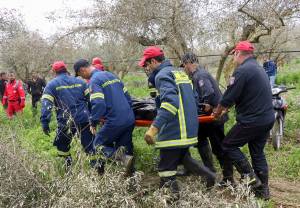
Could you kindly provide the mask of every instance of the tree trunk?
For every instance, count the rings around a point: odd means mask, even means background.
[[[220,60],[219,63],[217,72],[216,77],[217,82],[219,83],[220,81],[221,75],[226,61],[228,56],[229,55],[225,54],[223,55],[222,55]]]

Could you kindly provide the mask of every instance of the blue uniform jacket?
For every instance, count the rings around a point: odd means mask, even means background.
[[[153,125],[159,129],[159,132],[156,144],[156,148],[166,148],[170,149],[179,148],[185,148],[197,144],[198,127],[197,112],[197,108],[191,82],[185,72],[175,68],[171,65],[170,61],[166,60],[155,71],[155,81],[154,85],[158,91],[159,95],[157,104],[158,112],[153,124]]]
[[[57,117],[57,121],[59,126],[65,126],[69,119],[73,119],[76,124],[86,123],[89,122],[89,112],[88,108],[89,94],[89,90],[86,83],[82,80],[78,78],[71,76],[67,75],[67,72],[59,75],[54,79],[49,82],[46,86],[43,93],[42,99],[41,118],[41,122],[44,127],[48,127],[49,123],[51,119],[51,111],[54,105],[56,111]]]
[[[247,59],[240,65],[237,68],[230,79],[230,82],[220,102],[221,105],[227,108],[232,107],[230,106],[235,105],[236,113],[236,121],[241,124],[256,126],[266,125],[274,122],[274,112],[272,102],[272,94],[267,75],[262,68],[254,58],[251,57]]]
[[[131,105],[131,99],[123,83],[113,74],[109,72],[105,71],[94,70],[91,77],[90,82],[90,90],[91,112],[91,118],[92,126],[96,126],[99,122],[101,118],[106,118],[106,125],[117,126],[129,126],[135,123],[135,119],[134,114]]]
[[[270,61],[267,61],[263,63],[263,67],[268,76],[275,76],[277,72],[277,67],[276,63],[272,60],[268,60]]]

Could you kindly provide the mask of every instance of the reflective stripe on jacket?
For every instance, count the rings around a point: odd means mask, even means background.
[[[158,136],[156,144],[156,148],[183,148],[197,144],[198,123],[197,118],[197,110],[196,103],[192,87],[192,84],[185,72],[174,68],[168,60],[165,60],[158,68],[159,71],[155,78],[155,86],[159,92],[159,97],[157,98],[158,108],[158,112],[153,124],[156,127],[160,130]]]
[[[97,124],[103,116],[106,120],[107,125],[117,126],[132,125],[135,120],[133,111],[131,107],[131,99],[125,87],[121,80],[117,78],[114,74],[106,71],[94,70],[91,77],[89,85],[90,85],[90,99],[92,108],[91,111],[91,119],[93,127]]]
[[[51,111],[54,105],[56,112],[58,125],[64,125],[70,120],[68,119],[73,119],[76,124],[84,123],[89,122],[89,112],[88,107],[89,95],[89,91],[85,82],[85,81],[75,77],[67,75],[67,72],[59,75],[54,79],[49,82],[46,86],[44,90],[42,98],[41,119],[42,125],[48,125],[51,119]]]

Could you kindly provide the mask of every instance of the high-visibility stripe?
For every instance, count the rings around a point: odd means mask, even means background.
[[[104,83],[101,85],[103,88],[109,85],[119,82],[122,82],[118,79],[114,79],[109,81],[108,81]]]
[[[179,100],[179,111],[178,116],[180,128],[181,139],[183,139],[187,138],[186,126],[185,115],[184,111],[182,98],[181,93],[180,87],[178,85],[178,89],[179,93],[178,92]]]
[[[197,137],[193,137],[195,138],[189,138],[174,140],[161,141],[157,141],[155,145],[156,148],[173,147],[176,147],[190,145],[194,145],[198,143],[198,141]]]
[[[83,85],[81,84],[74,84],[74,85],[60,86],[56,87],[56,90],[69,89],[73,88],[80,87]]]
[[[191,84],[193,83],[189,80],[185,80],[187,81],[177,81],[176,84]]]
[[[149,88],[149,92],[157,92],[156,88]]]
[[[90,100],[92,100],[98,98],[104,99],[104,94],[102,93],[94,93],[90,96]]]
[[[163,172],[158,172],[159,177],[166,177],[175,176],[177,172],[178,171],[161,171]]]
[[[42,99],[47,99],[52,102],[54,102],[54,97],[48,94],[43,94]]]
[[[173,114],[176,115],[178,110],[176,107],[171,104],[167,102],[162,102],[160,108],[163,108],[167,110]]]
[[[191,82],[186,73],[182,71],[172,71],[172,72],[174,75],[176,83],[178,83],[182,82],[183,83],[187,83]]]
[[[84,92],[84,94],[85,96],[89,94],[90,90],[89,92],[89,89],[86,89]]]
[[[60,156],[70,156],[70,152],[68,151],[69,152],[65,152],[58,150],[57,149],[57,154]]]
[[[125,86],[123,89],[123,90],[125,94],[128,90]]]

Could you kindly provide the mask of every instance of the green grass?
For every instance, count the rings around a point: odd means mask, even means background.
[[[45,181],[50,181],[57,177],[64,177],[64,171],[62,167],[63,160],[56,157],[56,148],[52,145],[55,135],[56,123],[54,114],[50,126],[52,131],[50,137],[43,134],[39,120],[39,116],[33,117],[31,112],[30,105],[27,105],[23,114],[12,120],[7,120],[2,108],[0,111],[0,124],[3,131],[2,135],[9,135],[9,139],[13,139],[15,134],[18,138],[16,142],[20,143],[22,147],[32,154],[37,156],[39,161],[46,161],[52,163],[54,166],[41,168],[40,166],[36,165],[36,174],[40,175]],[[274,151],[270,143],[266,145],[266,154],[270,169],[270,177],[278,177],[290,180],[300,181],[300,146],[299,141],[300,131],[300,93],[297,89],[287,93],[286,96],[289,107],[286,119],[285,135],[282,147],[279,151]],[[147,128],[137,127],[133,133],[134,150],[136,157],[136,169],[142,171],[146,174],[151,175],[156,174],[156,166],[159,154],[152,146],[148,146],[144,141],[144,135]],[[149,93],[148,89],[146,76],[142,74],[133,75],[129,73],[123,80],[131,95],[135,97],[149,97]],[[278,77],[277,82],[300,87],[300,79],[298,78],[300,71],[289,71],[287,67]],[[82,152],[79,140],[75,138],[72,144],[72,152],[75,162],[78,160],[85,160],[86,158]],[[235,113],[233,109],[229,112],[230,119],[225,126],[227,132],[235,122]],[[195,148],[192,148],[192,154],[199,159],[199,156]],[[247,146],[241,149],[249,156]],[[88,170],[88,164],[86,161],[83,170]],[[274,207],[271,201],[266,207]]]
[[[281,150],[277,152],[275,152],[269,143],[266,148],[266,154],[270,162],[272,171],[271,175],[283,177],[290,179],[296,178],[300,179],[299,172],[299,164],[292,158],[299,157],[299,145],[296,139],[299,133],[298,131],[300,127],[300,111],[298,110],[300,106],[300,93],[296,90],[288,92],[287,99],[289,106],[288,113],[286,117],[286,123],[284,143]],[[16,119],[11,120],[7,120],[3,110],[1,110],[1,121],[7,128],[11,132],[15,131],[22,136],[21,144],[27,149],[36,154],[38,154],[43,158],[52,160],[59,163],[63,161],[56,161],[56,148],[52,145],[55,134],[56,124],[54,115],[50,124],[50,128],[52,129],[51,136],[49,137],[43,134],[39,121],[39,117],[37,116],[33,118],[29,104],[27,105],[23,114]],[[146,145],[143,138],[146,128],[144,127],[136,127],[133,134],[133,139],[135,150],[137,170],[138,169],[148,173],[154,173],[156,169],[156,163],[158,159],[158,152],[153,147]],[[146,76],[142,74],[134,75],[129,74],[125,76],[124,81],[125,85],[128,89],[131,95],[135,97],[147,97],[149,92],[147,85],[147,80]],[[235,122],[235,113],[233,109],[229,112],[230,119],[225,126],[225,132],[228,132],[231,127]],[[76,154],[81,151],[80,143],[76,137],[72,145],[72,153]],[[289,77],[299,72],[295,71],[286,71],[279,76],[283,77]],[[241,149],[248,154],[248,150],[246,146]],[[193,154],[197,156],[197,151],[193,150]],[[290,78],[285,80],[295,81]],[[282,164],[286,165],[282,169]]]

